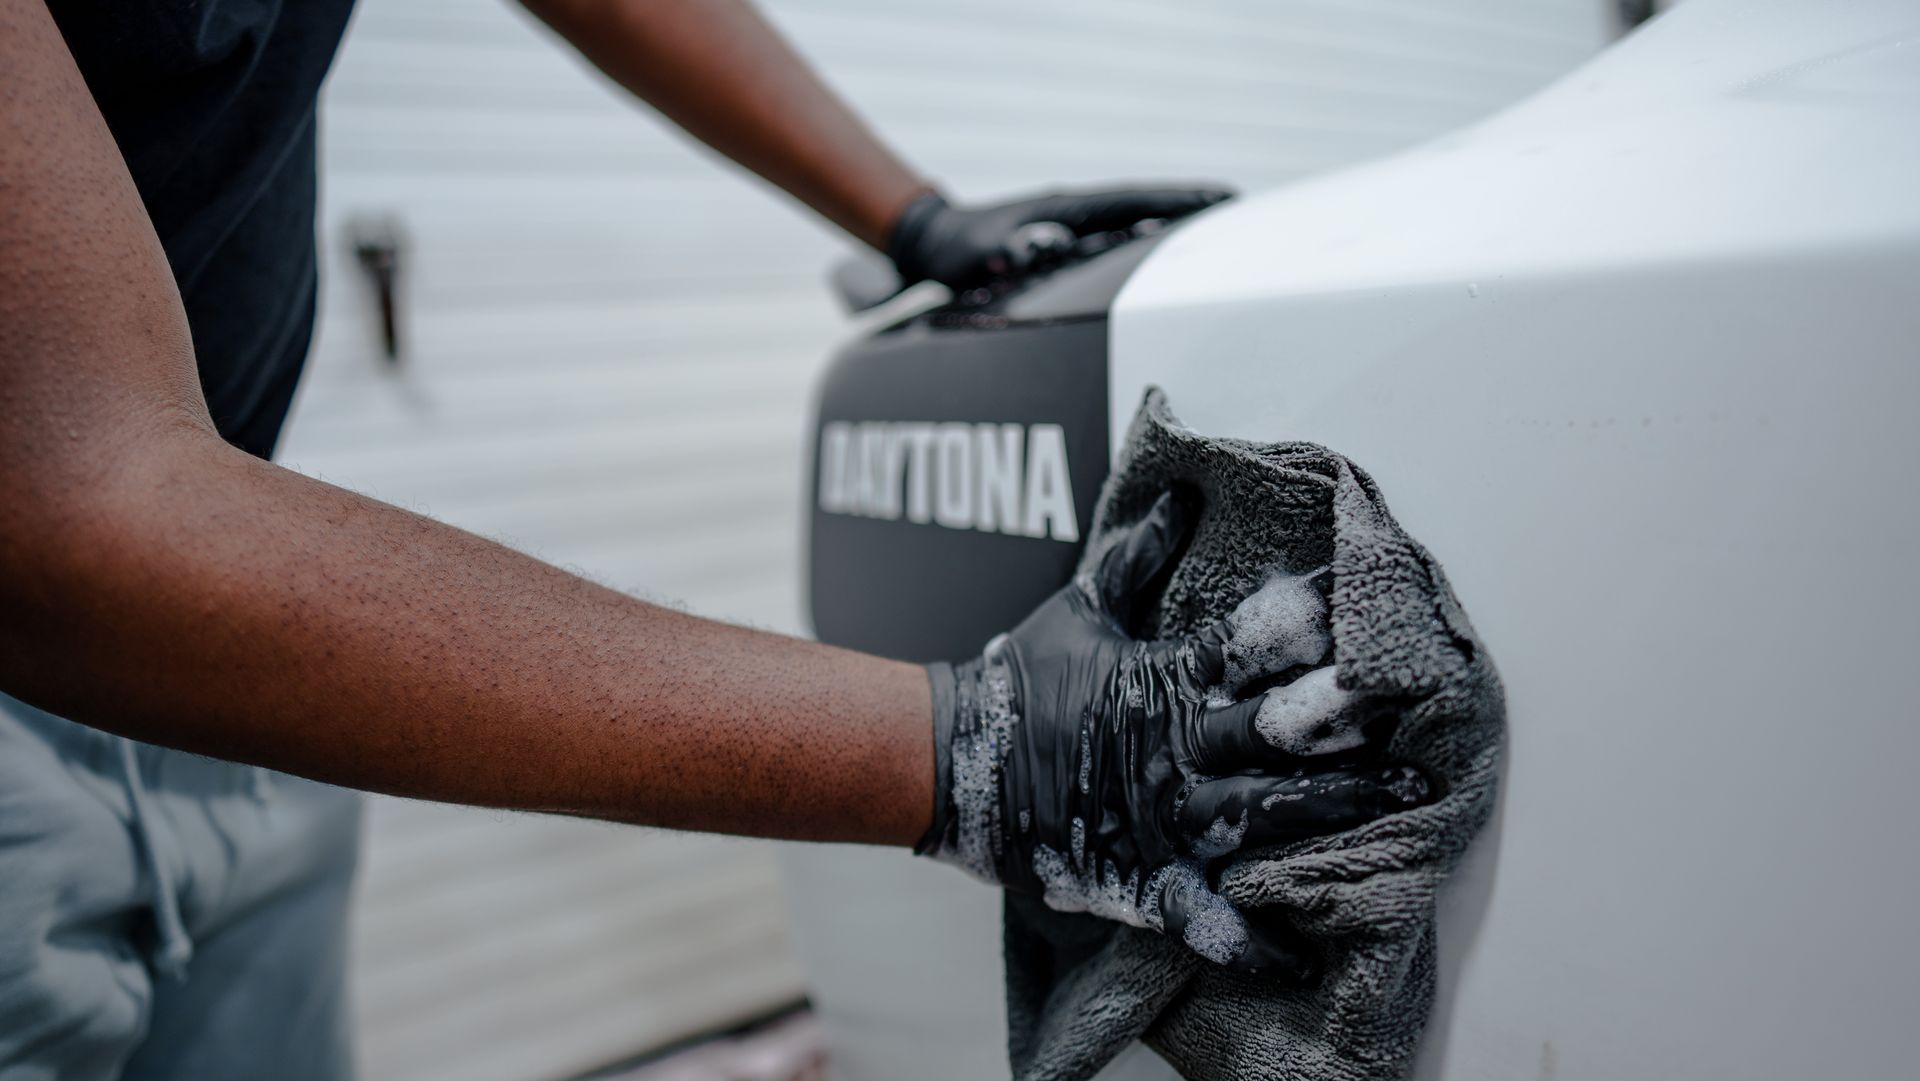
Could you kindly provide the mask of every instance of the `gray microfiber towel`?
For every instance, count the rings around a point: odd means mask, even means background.
[[[1005,919],[1010,1057],[1017,1081],[1075,1081],[1090,1077],[1132,1040],[1143,1039],[1187,1078],[1292,1081],[1382,1081],[1407,1075],[1434,995],[1435,892],[1492,811],[1504,731],[1504,703],[1498,676],[1434,559],[1396,525],[1371,477],[1336,452],[1303,441],[1266,444],[1203,437],[1177,423],[1158,388],[1149,390],[1098,503],[1081,570],[1091,569],[1107,544],[1169,488],[1185,489],[1202,507],[1190,546],[1170,576],[1151,626],[1133,629],[1148,637],[1182,634],[1224,617],[1271,574],[1332,567],[1331,624],[1338,684],[1407,703],[1385,751],[1391,758],[1423,766],[1442,793],[1436,802],[1330,837],[1252,852],[1225,870],[1219,890],[1241,907],[1274,906],[1322,950],[1325,972],[1312,988],[1280,988],[1227,973],[1163,936],[1086,916],[1053,912],[1035,899],[1008,897]]]

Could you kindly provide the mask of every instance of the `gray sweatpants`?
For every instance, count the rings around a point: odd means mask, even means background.
[[[345,983],[347,912],[359,834],[359,800],[353,793],[291,777],[123,740],[0,696],[0,1081],[257,1081],[343,1081],[353,1073]]]

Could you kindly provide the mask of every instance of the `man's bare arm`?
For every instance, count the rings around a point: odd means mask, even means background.
[[[934,799],[927,679],[920,668],[693,618],[631,599],[439,523],[295,474],[232,449],[215,435],[199,391],[187,325],[167,263],[116,147],[41,0],[0,0],[0,689],[64,715],[139,738],[363,788],[427,798],[767,836],[910,843],[926,828]]]
[[[1126,187],[1103,191],[1039,193],[987,205],[953,205],[896,157],[812,71],[747,0],[520,0],[607,74],[703,142],[782,188],[890,259],[903,285],[931,279],[958,290],[1019,276],[1052,259],[1077,236],[1125,229],[1144,219],[1176,219],[1229,197],[1221,185]],[[1050,228],[1029,236],[1026,226],[1046,222]]]
[[[551,25],[603,71],[701,141],[794,195],[820,214],[876,249],[883,249],[901,209],[932,186],[904,165],[816,75],[750,3],[740,0],[522,0],[529,10]]]

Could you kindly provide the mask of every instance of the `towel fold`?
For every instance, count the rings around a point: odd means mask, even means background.
[[[1499,677],[1434,559],[1396,525],[1371,478],[1341,455],[1304,441],[1267,444],[1203,437],[1176,422],[1161,390],[1149,389],[1095,510],[1083,570],[1168,487],[1186,489],[1202,508],[1196,531],[1141,636],[1175,636],[1224,617],[1271,575],[1332,567],[1331,626],[1339,685],[1406,704],[1386,755],[1424,768],[1443,794],[1436,802],[1342,834],[1249,853],[1226,870],[1219,889],[1241,906],[1274,906],[1321,949],[1326,970],[1314,987],[1290,989],[1254,982],[1214,967],[1164,937],[1087,916],[1054,912],[1035,899],[1008,896],[1005,919],[1010,1057],[1017,1081],[1076,1081],[1090,1077],[1131,1041],[1143,1039],[1186,1077],[1200,1081],[1385,1081],[1407,1075],[1434,995],[1435,893],[1492,810],[1505,727]]]

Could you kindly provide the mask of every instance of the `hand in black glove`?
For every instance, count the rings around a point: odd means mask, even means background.
[[[1230,197],[1231,193],[1220,189],[1144,189],[1075,194],[1055,193],[978,208],[953,207],[935,192],[923,195],[907,206],[891,229],[886,249],[904,283],[934,280],[958,290],[1021,273],[1038,255],[1065,250],[1081,236],[1126,228],[1146,219],[1179,219]]]
[[[1330,649],[1325,599],[1307,577],[1274,579],[1221,624],[1181,640],[1134,641],[1122,627],[1136,596],[1172,561],[1186,535],[1187,515],[1165,495],[1139,524],[1107,552],[1096,572],[1065,587],[971,663],[931,666],[939,785],[934,823],[918,849],[1012,890],[1040,896],[1055,910],[1083,911],[1177,936],[1198,954],[1239,971],[1302,982],[1313,974],[1312,952],[1282,921],[1250,921],[1210,887],[1208,866],[1238,849],[1283,843],[1354,827],[1428,799],[1424,776],[1410,767],[1335,768],[1306,756],[1356,748],[1372,709],[1332,684],[1332,667],[1316,670],[1270,693],[1235,701],[1236,690],[1261,678],[1323,661]]]

